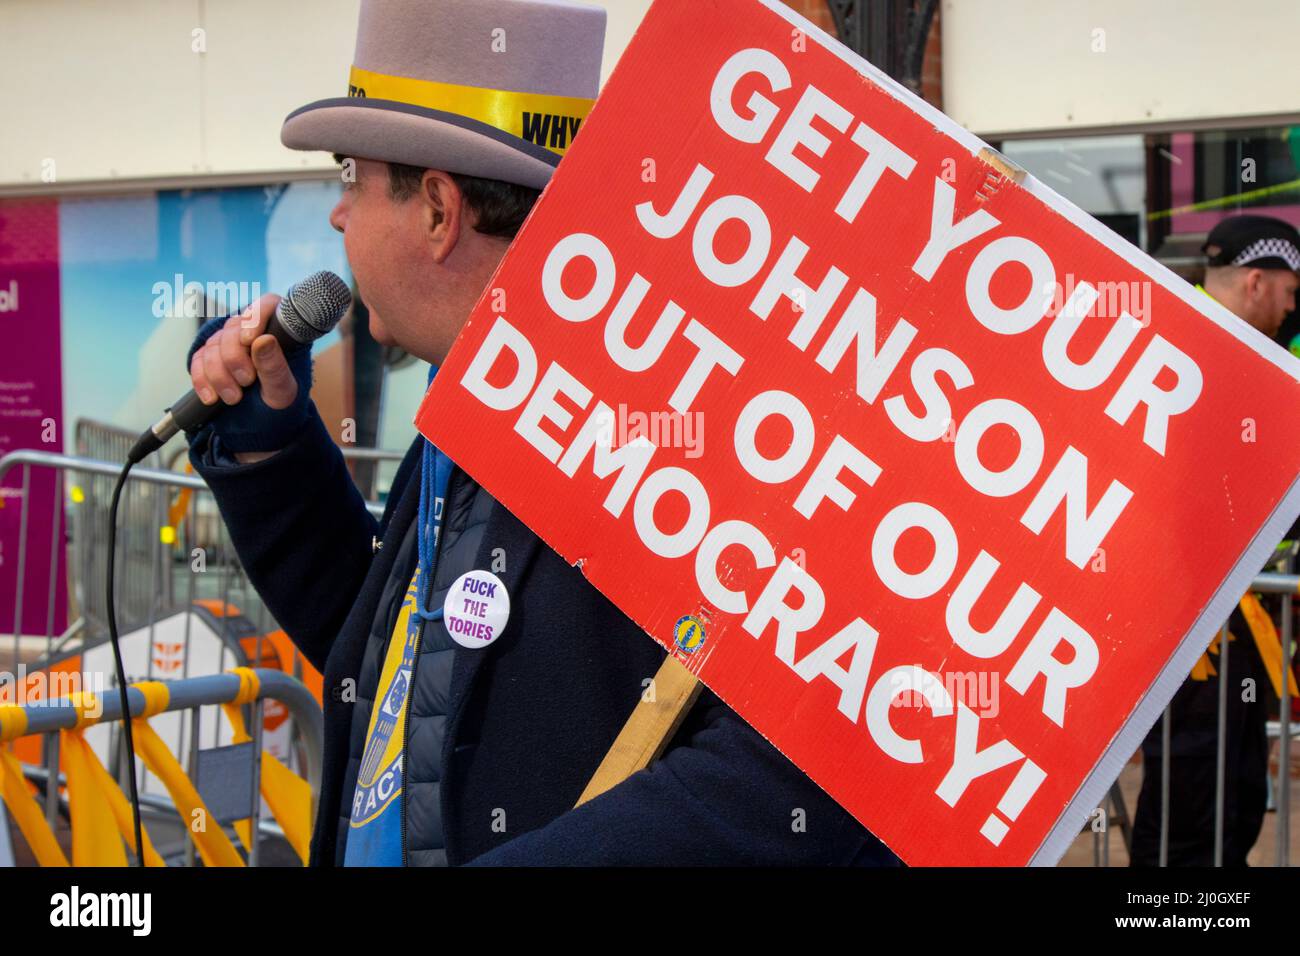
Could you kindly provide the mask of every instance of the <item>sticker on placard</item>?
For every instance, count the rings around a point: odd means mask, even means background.
[[[703,645],[705,638],[705,628],[703,623],[697,616],[689,615],[679,619],[674,628],[674,642],[677,647],[689,654],[693,654]]]

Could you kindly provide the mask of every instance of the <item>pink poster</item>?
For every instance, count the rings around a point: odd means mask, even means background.
[[[0,328],[4,347],[0,351],[0,458],[24,447],[58,453],[63,448],[62,419],[58,203],[51,200],[0,203]],[[0,634],[12,634],[16,625],[24,635],[44,635],[64,629],[66,570],[61,559],[56,570],[54,620],[50,622],[50,585],[52,561],[51,523],[62,494],[52,470],[32,467],[26,496],[27,520],[25,547],[20,554],[23,505],[23,469],[15,466],[0,481]],[[18,619],[20,563],[22,567],[21,623]],[[0,660],[8,660],[10,647],[0,647]],[[62,514],[59,510],[59,542],[63,539]]]

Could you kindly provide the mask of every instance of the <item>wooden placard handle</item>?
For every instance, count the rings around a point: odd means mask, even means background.
[[[640,700],[574,806],[579,806],[610,789],[636,772],[646,767],[661,754],[705,686],[670,653],[653,678],[653,701]]]

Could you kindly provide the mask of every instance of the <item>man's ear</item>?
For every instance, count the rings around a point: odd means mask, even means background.
[[[1265,279],[1263,270],[1256,268],[1247,268],[1244,278],[1244,287],[1248,300],[1254,300],[1259,298],[1264,293]]]
[[[463,194],[453,178],[446,172],[429,169],[423,173],[419,197],[427,240],[435,263],[442,264],[451,254],[458,243],[467,212],[465,207]]]

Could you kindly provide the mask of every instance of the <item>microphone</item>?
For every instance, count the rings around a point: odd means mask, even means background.
[[[309,276],[289,288],[267,325],[265,332],[274,336],[286,355],[306,347],[332,330],[351,306],[352,296],[346,283],[334,273],[322,270]],[[161,419],[141,434],[128,455],[128,461],[134,465],[161,447],[181,430],[193,431],[208,423],[228,406],[219,401],[211,405],[205,405],[192,388],[165,412]]]

